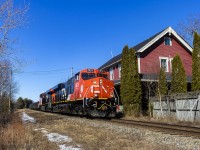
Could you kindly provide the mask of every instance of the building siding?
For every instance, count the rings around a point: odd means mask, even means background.
[[[145,74],[158,73],[160,69],[160,62],[159,57],[165,57],[169,59],[173,58],[174,57],[178,54],[180,57],[185,69],[186,73],[186,75],[191,76],[192,72],[192,58],[191,53],[190,53],[181,45],[177,42],[177,40],[172,37],[171,36],[172,42],[172,46],[166,45],[164,45],[164,37],[157,42],[142,53],[140,55],[140,73]],[[171,71],[170,60],[169,62],[168,60],[168,66],[169,74]]]
[[[140,68],[138,67],[140,74],[158,74],[160,70],[160,59],[158,58],[164,57],[168,59],[168,60],[172,59],[178,54],[180,57],[184,67],[187,76],[191,76],[192,74],[192,54],[174,38],[171,35],[172,44],[171,46],[167,45],[164,44],[164,38],[168,36],[164,36],[143,52],[138,54],[140,61],[139,60],[140,66]],[[119,66],[121,63],[121,61],[117,61],[116,63],[109,67],[106,67],[105,70],[109,71],[110,67],[111,68],[113,69],[113,73],[114,81],[119,80],[120,80],[119,75]],[[168,73],[171,73],[171,64],[169,60],[168,63]]]

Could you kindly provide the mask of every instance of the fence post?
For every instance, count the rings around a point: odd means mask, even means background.
[[[200,99],[200,95],[198,95],[197,104],[196,105],[196,109],[193,111],[195,111],[194,116],[194,122],[196,118],[196,114],[198,107],[198,106]]]
[[[188,114],[188,119],[190,114],[192,117],[192,112],[197,102],[198,105],[199,97],[199,95],[194,104],[190,109],[190,110]],[[195,113],[194,114],[195,116]],[[193,119],[193,121],[194,121],[194,120]]]
[[[176,118],[177,120],[179,118],[178,115],[177,102],[177,100],[174,95],[175,108],[175,112],[176,116],[175,114]]]
[[[171,110],[170,105],[169,96],[165,96],[167,97],[167,101],[168,111],[169,117],[171,113],[170,112],[170,108]]]

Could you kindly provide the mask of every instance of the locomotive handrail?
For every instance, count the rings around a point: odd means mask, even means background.
[[[88,87],[84,95],[83,100],[83,107],[84,109],[85,100],[89,90],[91,87],[92,86]],[[87,104],[86,103],[86,105],[87,105]]]
[[[97,109],[101,109],[104,105],[110,106],[112,105],[109,105],[105,103],[104,103]]]
[[[84,97],[85,99],[87,95],[89,90],[91,87],[92,86],[88,87],[84,95]]]
[[[117,102],[119,106],[119,97],[115,88],[114,86],[114,91],[115,91],[117,98]],[[114,95],[115,97],[115,94]]]

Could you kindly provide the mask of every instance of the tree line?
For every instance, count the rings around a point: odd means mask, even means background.
[[[26,98],[19,97],[16,102],[15,105],[17,109],[29,108],[30,104],[34,103],[33,102],[33,100]]]
[[[121,81],[120,92],[121,100],[124,106],[125,114],[127,115],[131,115],[138,116],[141,112],[142,91],[141,86],[141,82],[140,77],[138,71],[137,56],[136,58],[135,50],[132,48],[129,49],[127,45],[123,48],[122,52],[121,73]],[[183,64],[179,55],[178,54],[173,58],[172,63],[172,68],[171,79],[170,88],[168,88],[168,85],[166,75],[165,68],[161,67],[159,72],[158,75],[158,80],[157,84],[156,89],[154,89],[159,97],[160,101],[160,106],[161,104],[161,97],[168,94],[182,93],[186,93],[187,91],[187,77],[184,68]],[[192,57],[192,73],[191,90],[194,91],[199,91],[200,89],[200,35],[196,32],[194,32],[193,48]]]

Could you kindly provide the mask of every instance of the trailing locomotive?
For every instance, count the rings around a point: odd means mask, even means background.
[[[44,111],[56,112],[73,114],[84,115],[94,117],[115,117],[123,115],[123,106],[120,104],[118,95],[114,88],[114,83],[108,79],[108,73],[100,71],[96,69],[84,69],[77,73],[71,78],[67,82],[61,83],[55,86],[44,93],[40,94],[40,98],[38,106],[38,109]]]

